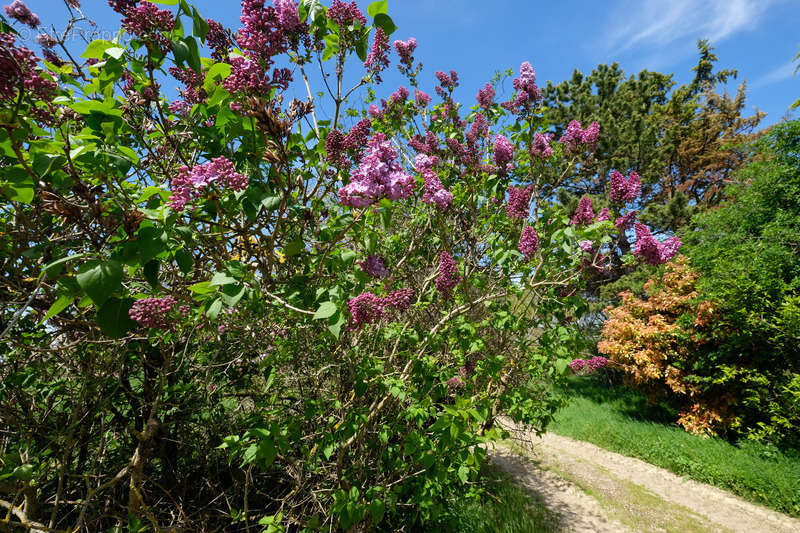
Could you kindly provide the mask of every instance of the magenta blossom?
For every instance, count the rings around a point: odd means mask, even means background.
[[[508,164],[513,160],[513,154],[514,150],[513,146],[505,136],[501,135],[497,135],[494,140],[494,161],[502,171],[506,169]]]
[[[341,189],[338,194],[340,200],[344,205],[358,208],[368,206],[384,198],[394,201],[407,198],[413,193],[414,179],[403,171],[398,161],[398,153],[382,133],[376,133],[367,143],[368,153],[363,157],[357,170],[353,173],[350,183]]]
[[[527,261],[534,258],[536,252],[539,248],[539,242],[538,235],[532,226],[526,226],[523,230],[517,248],[523,255]]]
[[[508,217],[514,219],[525,219],[529,216],[531,198],[533,190],[533,186],[521,187],[510,186],[508,189],[508,200],[505,209]]]
[[[32,28],[37,28],[40,24],[40,18],[35,14],[20,0],[14,0],[10,5],[4,6],[5,14],[23,24],[30,26]]]
[[[531,157],[544,158],[550,157],[553,153],[553,149],[550,145],[552,137],[550,134],[542,134],[537,132],[535,133],[533,143],[531,149]]]
[[[416,102],[419,107],[426,107],[432,101],[431,97],[427,94],[417,89],[415,89],[414,93]]]
[[[592,223],[595,216],[592,206],[591,199],[587,196],[583,196],[579,202],[577,210],[571,222],[574,225],[578,225],[583,224],[588,225]]]
[[[636,241],[634,249],[634,255],[651,265],[658,265],[666,263],[674,257],[678,252],[682,244],[679,237],[675,236],[670,238],[663,242],[657,241],[652,235],[649,229],[644,224],[636,223],[634,227],[636,235]]]
[[[373,277],[382,278],[389,275],[389,271],[386,267],[384,259],[377,255],[370,255],[366,260],[359,263],[363,271]]]
[[[618,231],[625,231],[633,226],[637,215],[637,210],[633,210],[628,213],[616,219],[615,226]]]
[[[245,175],[236,172],[233,163],[224,157],[219,157],[191,169],[185,166],[178,169],[178,176],[172,179],[170,185],[172,193],[168,203],[174,210],[179,212],[184,210],[187,203],[200,196],[203,190],[216,183],[223,187],[227,187],[237,191],[242,191],[247,187],[248,179]]]
[[[437,289],[442,295],[444,299],[449,299],[452,293],[453,289],[457,286],[461,279],[458,272],[457,266],[451,255],[443,251],[440,255],[440,261],[438,275],[435,281],[435,285]]]
[[[486,83],[484,88],[479,90],[477,94],[477,101],[480,107],[485,110],[489,110],[493,103],[496,93],[493,87],[488,83]]]
[[[584,130],[581,125],[577,120],[573,120],[568,125],[565,133],[561,138],[559,142],[565,146],[567,152],[575,152],[579,151],[581,147],[585,146],[591,151],[595,151],[599,136],[600,128],[598,123],[594,122]]]
[[[375,32],[372,48],[364,63],[365,68],[372,74],[379,84],[382,80],[379,73],[389,66],[389,61],[387,53],[389,49],[388,39],[383,29],[378,27]]]
[[[501,104],[506,109],[516,114],[525,111],[533,109],[542,98],[540,90],[535,84],[536,78],[535,71],[529,62],[523,62],[520,67],[520,77],[513,80],[513,86],[517,95],[510,100]]]
[[[607,365],[608,361],[605,357],[599,356],[595,356],[590,359],[585,360],[583,359],[574,359],[569,365],[573,372],[577,374],[582,372],[588,374],[592,373]]]
[[[597,215],[596,222],[609,221],[610,219],[610,215],[609,208],[607,207],[602,209],[600,213]]]
[[[411,69],[414,58],[413,59],[413,54],[417,46],[417,40],[413,37],[405,42],[398,40],[393,42],[394,47],[400,57],[400,62],[407,67]]]
[[[627,203],[636,200],[641,192],[641,181],[639,175],[635,172],[631,171],[627,179],[619,172],[615,170],[611,173],[610,180],[610,185],[609,198],[612,203]]]
[[[416,155],[415,164],[416,169],[422,176],[425,184],[425,188],[422,201],[427,204],[435,204],[441,210],[445,210],[452,204],[453,198],[452,194],[444,188],[441,182],[433,170],[433,166],[439,163],[439,158],[435,156],[429,156],[423,153]]]
[[[139,299],[135,301],[129,311],[129,317],[141,325],[149,328],[163,328],[167,327],[175,321],[169,315],[177,304],[177,300],[171,296],[160,298],[149,298]]]

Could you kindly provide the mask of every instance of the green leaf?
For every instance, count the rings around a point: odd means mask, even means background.
[[[321,304],[316,311],[313,318],[316,320],[325,319],[332,317],[338,310],[336,304],[330,301],[326,301]]]
[[[385,510],[385,505],[383,501],[379,499],[375,499],[370,503],[369,508],[370,515],[372,516],[372,523],[377,524],[381,522],[384,516]]]
[[[66,161],[66,159],[63,155],[46,153],[37,153],[34,157],[32,167],[35,173],[41,177],[45,176],[54,168],[61,168]]]
[[[197,42],[195,38],[190,36],[183,39],[187,46],[189,53],[187,59],[189,65],[195,72],[202,73],[202,64],[200,58],[199,52],[199,48]]]
[[[145,278],[150,285],[154,288],[158,288],[158,275],[160,267],[160,262],[154,258],[146,263],[143,269],[143,273]]]
[[[192,7],[193,30],[193,34],[199,38],[200,38],[204,43],[208,32],[210,28],[207,22],[199,13],[196,8]]]
[[[223,272],[215,273],[210,282],[210,286],[221,286],[229,284],[236,283],[237,281],[236,279]]]
[[[206,316],[211,320],[216,320],[221,310],[222,306],[222,300],[218,298],[212,302],[209,306],[206,312]]]
[[[117,290],[121,287],[123,272],[121,263],[115,260],[111,260],[103,262],[96,260],[87,262],[83,265],[76,277],[78,283],[81,288],[94,304],[99,307]]]
[[[181,271],[185,274],[189,274],[193,267],[193,258],[191,253],[182,248],[175,251],[174,257]]]
[[[370,17],[374,17],[379,14],[388,14],[388,0],[378,0],[369,4],[368,9],[368,14]]]
[[[458,470],[458,476],[462,483],[466,483],[468,479],[469,469],[465,466],[460,466]]]
[[[205,91],[210,94],[217,84],[219,79],[225,79],[231,74],[231,68],[230,64],[218,62],[211,66],[208,70],[206,74],[203,86]]]
[[[35,185],[33,178],[22,167],[6,167],[0,171],[0,185],[3,193],[9,200],[28,204],[34,199]]]
[[[123,48],[119,47],[112,47],[105,50],[105,53],[111,57],[115,59],[119,59],[123,56],[125,51]]]
[[[165,5],[177,5],[179,4],[179,0],[147,0],[148,2]]]
[[[284,248],[284,254],[288,257],[290,257],[298,254],[305,248],[305,244],[302,240],[298,239],[287,244]]]
[[[213,288],[208,281],[204,281],[190,286],[188,287],[189,291],[198,294],[207,294],[215,291],[216,289]]]
[[[246,292],[246,287],[241,284],[231,284],[223,287],[221,297],[224,303],[229,307],[234,307],[239,302]]]
[[[72,296],[68,294],[61,294],[51,306],[43,318],[40,323],[41,324],[59,313],[68,307],[74,300]]]
[[[163,229],[152,226],[148,226],[140,229],[137,235],[137,245],[140,256],[141,264],[145,264],[166,249],[168,237],[166,233]]]
[[[97,313],[96,320],[102,331],[106,336],[114,339],[118,339],[122,337],[129,331],[136,327],[137,323],[129,317],[129,312],[135,300],[131,298],[122,299],[114,297],[105,302]]]
[[[397,28],[392,19],[387,14],[383,13],[379,13],[374,17],[374,21],[375,25],[383,29],[387,36],[388,36],[395,32]]]
[[[95,40],[89,44],[87,48],[84,52],[80,57],[90,59],[98,59],[102,58],[104,54],[107,49],[117,47],[115,43],[105,40]]]

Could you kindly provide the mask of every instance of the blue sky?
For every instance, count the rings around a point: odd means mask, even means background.
[[[498,70],[517,68],[522,61],[530,61],[536,70],[540,86],[547,80],[560,81],[570,77],[574,68],[588,74],[596,64],[617,61],[629,75],[645,69],[674,74],[680,84],[692,78],[690,69],[696,62],[695,43],[698,38],[710,38],[719,57],[718,68],[736,68],[740,77],[729,87],[732,92],[741,80],[748,83],[748,111],[756,107],[768,113],[764,124],[776,123],[787,113],[789,105],[800,97],[800,76],[793,75],[800,36],[796,26],[800,18],[800,2],[793,0],[565,0],[554,2],[536,2],[528,0],[389,0],[389,12],[399,29],[390,39],[418,38],[419,44],[415,57],[424,63],[423,88],[432,91],[435,70],[454,70],[459,73],[461,85],[456,96],[469,105],[473,105],[475,92]],[[214,18],[233,28],[238,27],[239,2],[235,0],[195,0],[195,4],[203,16]],[[105,0],[83,0],[84,11],[98,23],[99,30],[113,31],[120,26]],[[27,0],[27,4],[37,13],[45,24],[63,28],[64,11],[56,0]],[[394,69],[377,93],[386,97],[403,81]],[[369,1],[357,1],[365,12]]]

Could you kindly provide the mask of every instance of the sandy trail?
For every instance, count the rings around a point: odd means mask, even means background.
[[[635,531],[800,533],[800,521],[744,500],[718,488],[682,478],[668,471],[640,460],[613,453],[593,445],[553,434],[546,434],[541,437],[503,421],[514,437],[512,446],[500,446],[492,454],[492,461],[537,495],[545,505],[560,516],[559,530],[570,532],[615,532]]]

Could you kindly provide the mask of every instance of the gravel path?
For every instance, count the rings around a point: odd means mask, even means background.
[[[745,501],[721,489],[682,478],[668,471],[640,460],[620,455],[587,443],[548,433],[540,437],[511,425],[507,420],[503,422],[514,436],[511,446],[499,446],[492,454],[493,462],[509,473],[538,496],[546,505],[560,516],[559,530],[570,532],[604,532],[649,531],[795,533],[800,532],[800,521],[785,515]]]

